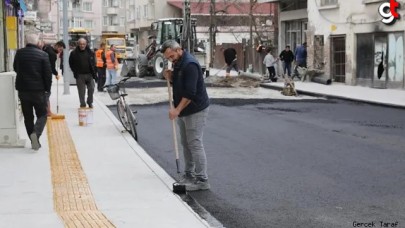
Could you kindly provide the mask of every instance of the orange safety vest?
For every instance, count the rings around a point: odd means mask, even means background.
[[[104,62],[102,58],[102,54],[104,50],[100,50],[102,49],[96,51],[96,67],[102,68],[103,66],[104,68]]]
[[[110,51],[107,51],[106,57],[107,65],[107,69],[115,69],[115,66],[119,64],[118,63],[117,59],[115,59],[115,63],[112,62],[112,55],[113,51],[109,50]]]

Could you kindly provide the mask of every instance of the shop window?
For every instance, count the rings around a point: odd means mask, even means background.
[[[321,0],[321,6],[328,6],[337,5],[338,3],[338,1],[336,0]]]

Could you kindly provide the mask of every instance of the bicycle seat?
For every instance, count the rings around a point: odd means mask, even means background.
[[[120,96],[124,97],[128,95],[129,94],[124,93],[120,95]]]

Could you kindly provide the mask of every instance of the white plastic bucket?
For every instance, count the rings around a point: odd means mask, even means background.
[[[79,126],[86,126],[90,124],[93,124],[94,119],[93,116],[93,109],[91,108],[79,108],[78,111],[79,122]]]
[[[87,126],[87,115],[86,108],[79,108],[78,110],[79,126]]]
[[[92,124],[93,124],[94,120],[93,115],[93,108],[86,108],[86,115],[87,121],[87,125]]]

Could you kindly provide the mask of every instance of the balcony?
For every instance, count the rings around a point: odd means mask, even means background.
[[[111,26],[103,26],[103,31],[114,32],[119,32],[119,26],[109,25]]]
[[[119,8],[111,7],[106,9],[106,14],[109,15],[118,15],[119,13]]]

